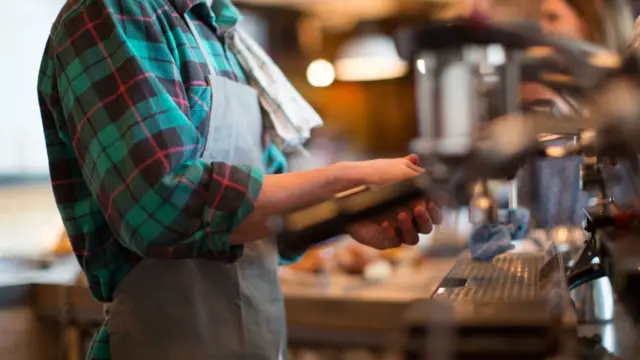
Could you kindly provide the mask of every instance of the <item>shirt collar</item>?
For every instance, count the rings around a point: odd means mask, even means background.
[[[242,18],[242,16],[238,8],[233,4],[231,0],[213,0],[213,3],[211,7],[211,11],[209,14],[213,16],[212,20],[214,24],[222,29],[227,29],[235,27]],[[175,8],[182,16],[196,6],[207,6],[206,0],[171,0],[174,4]]]

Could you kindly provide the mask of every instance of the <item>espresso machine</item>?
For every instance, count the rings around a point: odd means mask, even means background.
[[[403,340],[396,351],[405,359],[557,359],[581,360],[580,342],[576,335],[576,314],[568,293],[579,285],[608,276],[614,290],[634,322],[640,324],[640,194],[619,203],[608,197],[602,164],[624,164],[630,181],[640,188],[640,141],[640,56],[628,46],[633,37],[633,25],[627,1],[621,0],[604,1],[607,47],[546,36],[528,26],[491,24],[470,20],[428,23],[397,31],[396,42],[400,55],[414,63],[418,121],[420,136],[410,144],[411,151],[419,154],[425,173],[398,183],[357,191],[275,219],[274,230],[281,253],[297,253],[344,232],[349,224],[382,216],[390,210],[422,198],[438,199],[444,207],[469,206],[470,222],[478,225],[495,222],[497,203],[486,184],[490,180],[511,181],[509,207],[517,207],[518,184],[514,181],[516,174],[534,159],[578,156],[584,159],[581,169],[582,189],[596,193],[593,204],[585,210],[585,240],[582,252],[568,272],[555,248],[551,246],[535,256],[510,256],[487,264],[461,258],[430,299],[418,301],[407,311]],[[561,116],[550,111],[522,112],[518,88],[523,79],[535,80],[580,100],[584,116]],[[500,96],[498,100],[499,118],[490,120],[488,102],[497,100],[488,95],[485,70],[488,64],[497,75]],[[541,137],[544,133],[567,139],[565,144],[551,146]],[[504,61],[492,63],[486,59],[492,49],[501,49]]]

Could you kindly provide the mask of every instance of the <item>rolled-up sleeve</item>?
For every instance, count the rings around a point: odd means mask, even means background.
[[[200,159],[205,140],[191,120],[185,88],[180,78],[178,68],[159,27],[153,20],[165,9],[155,9],[152,1],[122,1],[117,12],[104,6],[103,1],[94,1],[67,16],[52,37],[48,48],[54,65],[63,118],[58,126],[66,128],[85,181],[118,240],[126,247],[144,257],[155,258],[184,258],[205,257],[232,261],[241,254],[242,247],[229,245],[230,235],[252,211],[263,181],[263,172],[255,167],[206,162]]]

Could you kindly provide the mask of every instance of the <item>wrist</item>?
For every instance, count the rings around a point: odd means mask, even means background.
[[[342,162],[331,165],[326,168],[333,192],[335,194],[343,192],[366,184],[362,171],[359,170],[359,165],[355,162]]]

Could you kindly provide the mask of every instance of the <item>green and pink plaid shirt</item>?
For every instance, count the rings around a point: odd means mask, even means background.
[[[77,258],[87,276],[91,292],[99,301],[110,302],[119,282],[144,258],[199,258],[231,262],[242,255],[242,247],[229,245],[230,234],[252,210],[262,184],[263,173],[259,168],[205,162],[200,159],[207,136],[211,94],[206,80],[207,68],[205,60],[183,18],[188,17],[195,23],[218,74],[239,82],[246,82],[245,75],[221,36],[240,20],[239,11],[227,0],[215,0],[212,9],[203,0],[68,0],[52,27],[41,65],[38,92],[50,165],[51,182],[58,206]],[[107,328],[103,327],[95,338],[89,359],[110,359]]]

